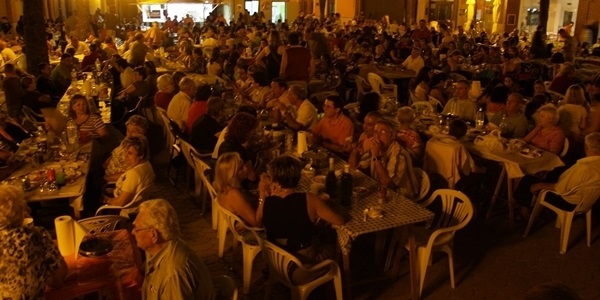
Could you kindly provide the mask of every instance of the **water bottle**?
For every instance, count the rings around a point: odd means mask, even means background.
[[[340,203],[344,206],[350,206],[351,204],[352,192],[353,192],[352,181],[353,181],[352,176],[350,173],[350,166],[349,164],[345,164],[344,168],[344,172],[341,177],[340,201]]]
[[[503,113],[501,123],[500,122],[499,126],[501,130],[501,134],[503,135],[507,134],[507,130],[508,124],[506,122],[507,114],[505,113]]]
[[[485,115],[485,114],[482,107],[480,107],[476,115],[476,127],[477,129],[481,129],[484,127]]]
[[[101,63],[99,59],[97,58],[95,62],[96,71],[101,71]]]
[[[72,82],[77,82],[77,74],[74,68],[71,72],[71,78]]]
[[[331,199],[335,198],[336,191],[337,187],[337,179],[335,174],[334,163],[334,158],[332,157],[333,158],[329,158],[329,171],[327,175],[326,176],[326,180],[325,185],[326,191],[329,195]]]
[[[67,123],[66,127],[67,139],[68,145],[71,150],[73,150],[77,148],[79,139],[77,126],[74,120],[70,119]]]

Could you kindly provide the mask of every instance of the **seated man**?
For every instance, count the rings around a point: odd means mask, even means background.
[[[302,130],[309,130],[317,124],[317,110],[314,106],[307,98],[306,88],[300,85],[293,85],[289,88],[287,100],[289,101],[290,105],[280,102],[278,106],[283,119],[283,123],[293,130],[297,131]]]
[[[568,195],[574,188],[579,187],[600,186],[600,133],[596,132],[588,134],[585,138],[585,153],[586,157],[579,159],[575,164],[560,175],[556,183],[544,182],[537,178],[532,176],[525,176],[521,181],[515,193],[515,198],[520,206],[520,214],[525,219],[529,218],[529,209],[533,195],[543,189],[552,191],[565,196],[560,196],[550,193],[546,197],[546,201],[550,202],[560,208],[567,210],[573,210],[580,200],[576,195]],[[552,176],[548,176],[547,179]]]
[[[362,170],[369,169],[371,161],[371,156],[370,152],[372,140],[375,134],[374,129],[377,122],[382,119],[382,115],[377,111],[372,111],[367,114],[364,119],[363,126],[363,132],[360,136],[358,140],[353,146],[350,157],[349,162],[351,168],[353,169],[358,168]]]
[[[223,128],[220,123],[221,113],[225,104],[221,98],[213,97],[208,99],[207,104],[207,112],[196,121],[192,126],[190,136],[190,144],[201,153],[211,153],[216,145],[217,143],[218,137]]]
[[[313,127],[312,131],[315,140],[315,144],[321,144],[326,148],[337,153],[347,153],[349,149],[345,146],[347,138],[353,138],[354,126],[351,120],[342,113],[343,105],[344,105],[342,99],[338,96],[330,96],[325,100],[324,107],[324,117]]]
[[[505,109],[497,113],[491,118],[490,122],[502,128],[502,135],[508,138],[523,138],[527,134],[528,126],[528,121],[524,114],[522,113],[521,108],[523,101],[523,97],[517,93],[513,93],[509,95]]]
[[[179,87],[180,91],[174,96],[169,104],[167,111],[167,114],[169,118],[176,122],[179,127],[182,131],[185,127],[186,122],[189,114],[189,110],[192,104],[192,98],[195,94],[196,90],[196,84],[194,80],[190,77],[184,77],[179,83]]]
[[[450,99],[442,111],[442,115],[451,114],[455,115],[464,120],[468,120],[472,121],[475,120],[476,115],[478,108],[476,102],[470,99],[468,94],[470,87],[470,83],[466,80],[459,80],[456,85],[454,98]]]
[[[377,180],[380,186],[395,190],[399,188],[403,188],[406,190],[405,197],[412,198],[418,195],[420,189],[420,185],[414,172],[410,155],[396,140],[396,133],[392,124],[388,121],[381,119],[375,124],[374,131],[374,135],[370,141],[370,151],[371,157],[370,172],[371,176]]]
[[[146,272],[142,289],[142,298],[150,300],[157,299],[213,299],[214,290],[209,270],[200,258],[179,236],[180,232],[178,218],[175,210],[166,200],[157,199],[143,202],[140,206],[139,213],[134,222],[132,231],[138,247],[145,251],[147,259],[145,268]]]
[[[41,109],[44,108],[54,107],[57,105],[51,102],[50,96],[43,94],[36,90],[36,78],[28,76],[23,78],[21,82],[25,92],[22,99],[23,101],[23,105],[28,107],[32,109],[36,114],[41,114]]]

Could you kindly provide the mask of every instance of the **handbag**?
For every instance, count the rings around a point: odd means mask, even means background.
[[[499,130],[495,129],[490,132],[489,134],[485,135],[480,135],[475,138],[474,143],[476,146],[484,148],[492,152],[501,152],[505,150],[505,143],[503,138],[502,138]]]

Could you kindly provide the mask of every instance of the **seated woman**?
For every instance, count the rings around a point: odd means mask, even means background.
[[[413,102],[420,101],[429,101],[429,94],[430,90],[429,85],[433,76],[433,71],[431,67],[425,66],[420,70],[415,79],[411,81],[409,88],[413,92],[412,96],[414,96],[412,100]]]
[[[397,134],[397,138],[400,145],[404,147],[409,153],[413,161],[413,165],[418,165],[422,161],[423,153],[423,144],[419,135],[418,132],[411,128],[411,126],[415,118],[415,114],[414,110],[410,107],[403,107],[398,110],[397,115],[397,119],[399,123]]]
[[[125,171],[129,168],[125,158],[127,149],[123,147],[123,142],[113,150],[110,157],[105,161],[103,165],[105,172],[104,179],[108,182],[114,182],[118,180]],[[134,136],[145,136],[149,124],[146,118],[138,115],[134,115],[129,118],[125,124],[126,128],[126,138]]]
[[[246,177],[244,164],[239,154],[235,152],[229,152],[219,157],[216,163],[215,172],[215,177],[214,186],[218,196],[218,200],[220,205],[234,214],[239,216],[248,225],[252,227],[258,227],[262,224],[257,217],[255,209],[251,204],[247,196],[243,191],[241,187],[241,181]]]
[[[113,197],[109,197],[105,199],[107,205],[124,206],[133,201],[136,194],[152,184],[155,178],[155,174],[149,161],[149,154],[148,143],[145,137],[133,135],[127,138],[122,142],[121,146],[126,150],[125,155],[125,163],[128,168],[119,178],[115,184],[115,188],[113,192]]]
[[[447,86],[448,75],[444,73],[438,73],[434,74],[430,83],[430,87],[429,96],[430,96],[440,101],[442,105],[446,104],[450,94],[448,93]],[[439,108],[439,107],[435,109],[441,110],[443,107]]]
[[[147,72],[145,68],[140,66],[135,68],[133,75],[133,80],[132,84],[127,87],[116,96],[116,99],[126,99],[126,108],[130,109],[134,108],[137,103],[140,97],[150,97],[150,86],[146,80]]]
[[[85,132],[88,138],[96,139],[106,137],[108,133],[102,120],[99,116],[91,114],[88,104],[88,101],[86,97],[80,94],[76,94],[71,97],[69,105],[69,116],[76,124],[80,133]]]
[[[536,122],[536,126],[524,139],[524,141],[544,150],[551,152],[558,155],[563,149],[565,137],[564,131],[557,125],[559,120],[559,115],[556,107],[550,103],[539,108],[535,114]]]
[[[253,164],[254,159],[251,156],[249,147],[251,138],[253,135],[259,124],[257,118],[245,112],[238,112],[230,121],[227,127],[228,129],[224,137],[224,141],[219,145],[218,154],[219,157],[224,154],[230,152],[235,152],[239,154],[244,163],[246,178],[250,180],[256,180]]]
[[[175,87],[174,83],[173,78],[170,74],[164,74],[159,76],[157,80],[157,87],[158,91],[154,97],[154,104],[158,107],[163,109],[166,111],[170,102],[175,94]]]
[[[0,263],[0,297],[4,299],[43,299],[46,285],[57,286],[63,282],[67,274],[67,266],[55,243],[49,233],[43,227],[33,227],[25,226],[23,221],[26,214],[27,205],[22,191],[18,187],[7,185],[0,185],[0,240],[0,252],[2,256]]]
[[[302,164],[296,159],[290,156],[282,156],[273,160],[270,165],[269,175],[262,174],[259,185],[259,195],[258,218],[263,224],[266,230],[267,239],[293,254],[302,261],[310,263],[322,260],[327,253],[324,248],[316,243],[320,240],[316,237],[319,233],[317,223],[322,220],[334,225],[345,225],[342,215],[332,209],[327,202],[310,193],[296,192],[301,176]]]
[[[562,104],[558,109],[559,119],[559,125],[562,129],[567,137],[572,141],[583,141],[582,129],[587,128],[588,112],[584,89],[579,85],[572,85],[567,91]]]

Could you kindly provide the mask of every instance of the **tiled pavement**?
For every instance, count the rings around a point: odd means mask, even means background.
[[[575,219],[572,227],[569,251],[563,255],[559,254],[559,230],[554,228],[554,220],[549,212],[541,215],[529,236],[522,238],[526,222],[517,222],[511,227],[505,214],[500,207],[497,215],[487,222],[475,221],[457,235],[455,241],[455,266],[456,290],[450,287],[447,258],[441,253],[434,256],[434,263],[427,271],[422,299],[521,299],[526,290],[538,284],[550,281],[559,281],[575,289],[583,299],[600,299],[600,247],[598,222],[600,215],[596,213],[592,233],[592,247],[587,247],[585,239],[585,218],[582,216]],[[171,201],[179,215],[183,237],[198,253],[205,261],[213,275],[230,274],[241,286],[241,252],[237,251],[237,257],[234,264],[229,240],[223,260],[218,258],[216,232],[211,229],[210,210],[203,216],[198,205],[194,204],[192,195],[181,177],[175,189],[168,181],[162,171],[155,189],[156,195]],[[409,288],[406,261],[404,263],[401,277],[396,280],[390,280],[353,287],[352,294],[354,299],[398,299],[398,296],[408,294]],[[254,264],[252,293],[243,298],[248,299],[264,299],[263,288],[265,279],[263,275],[264,263],[260,254]],[[353,270],[363,274],[370,271],[360,267],[369,264],[368,236],[352,255]],[[289,293],[284,286],[275,287],[271,299],[289,299]],[[313,299],[330,299],[329,294],[316,292]]]

